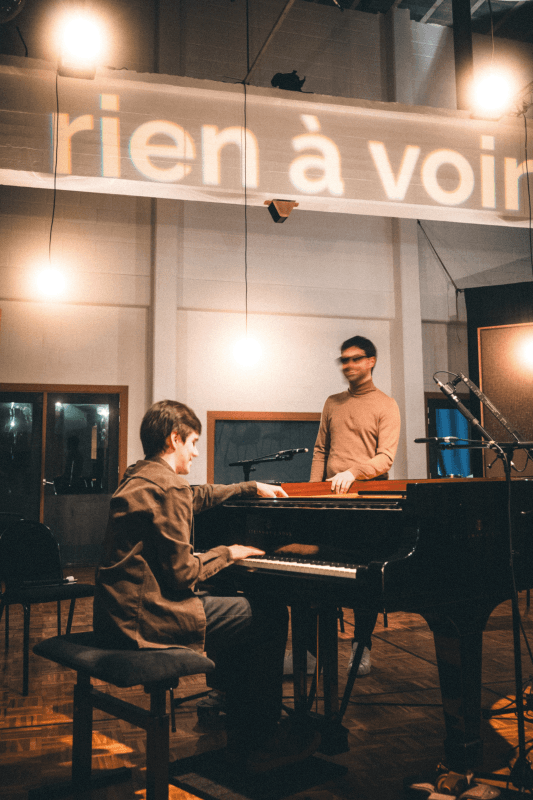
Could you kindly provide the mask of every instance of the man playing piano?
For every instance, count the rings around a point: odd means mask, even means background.
[[[283,659],[287,634],[287,608],[271,599],[262,602],[241,596],[219,597],[198,590],[198,585],[232,563],[253,555],[263,555],[263,551],[243,545],[219,546],[200,554],[193,553],[193,516],[235,495],[286,496],[282,488],[252,481],[228,486],[216,485],[191,486],[184,476],[189,473],[202,425],[192,410],[181,403],[167,400],[155,404],[146,412],[141,425],[141,438],[146,458],[129,467],[111,502],[102,560],[97,572],[94,603],[94,632],[104,646],[153,649],[183,646],[205,653],[216,662],[217,687],[226,690],[228,754],[233,763],[256,773],[303,760],[317,748],[321,737],[299,724],[280,726]]]
[[[355,480],[374,480],[387,477],[395,456],[400,432],[400,415],[397,403],[377,388],[372,381],[372,374],[377,358],[376,346],[368,339],[361,336],[355,336],[342,343],[339,362],[349,385],[346,391],[328,397],[324,406],[313,456],[310,481],[331,481],[332,492],[346,493]],[[377,612],[363,613],[354,610],[354,638],[352,644],[352,654],[349,665],[350,669],[358,642],[363,640],[365,647],[357,675],[369,674],[370,668],[371,635],[377,619]]]

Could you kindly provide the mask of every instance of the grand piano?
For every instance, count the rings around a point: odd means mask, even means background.
[[[291,606],[296,706],[305,706],[307,687],[305,668],[307,642],[305,630],[310,608],[315,609],[320,623],[320,657],[324,682],[324,719],[340,726],[351,688],[350,684],[339,707],[337,671],[337,609],[341,607],[417,613],[426,620],[434,636],[446,731],[445,755],[448,768],[461,771],[478,765],[482,757],[481,724],[481,688],[482,634],[493,608],[513,595],[513,579],[518,591],[533,586],[533,479],[513,479],[509,484],[503,479],[436,479],[426,480],[355,482],[347,495],[332,495],[329,483],[282,484],[290,498],[274,499],[234,499],[195,517],[195,550],[202,551],[218,544],[248,544],[264,549],[266,556],[239,562],[223,572],[247,592],[275,593]],[[514,580],[511,571],[511,547],[513,552]],[[508,533],[511,520],[512,544]]]

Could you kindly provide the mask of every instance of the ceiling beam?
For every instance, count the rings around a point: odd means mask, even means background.
[[[426,13],[420,20],[421,23],[426,23],[433,14],[438,7],[442,4],[443,0],[437,0],[434,3]]]
[[[470,110],[470,93],[473,77],[473,51],[471,17],[470,0],[452,0],[453,30],[456,86],[457,108],[461,110]]]
[[[487,1],[485,0],[477,0],[471,8],[471,15],[473,16],[475,12],[479,7],[483,5],[483,3]]]
[[[513,8],[508,9],[506,13],[494,24],[493,29],[495,33],[515,12],[516,12],[518,8],[522,6],[526,0],[520,0],[516,4],[511,7]]]

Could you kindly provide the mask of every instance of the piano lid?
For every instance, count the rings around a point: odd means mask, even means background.
[[[331,483],[327,481],[322,482],[288,483],[281,484],[282,488],[286,491],[290,498],[315,498],[320,499],[335,498],[335,500],[353,500],[359,497],[363,498],[371,496],[376,497],[381,496],[385,499],[400,499],[405,497],[410,485],[425,484],[442,484],[502,482],[505,478],[442,478],[430,479],[422,478],[419,479],[355,481],[346,494],[337,494],[331,491]]]

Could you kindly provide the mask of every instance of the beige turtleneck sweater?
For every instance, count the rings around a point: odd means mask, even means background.
[[[357,480],[370,480],[387,473],[393,462],[398,444],[401,421],[397,402],[375,387],[371,379],[356,389],[354,393],[348,390],[328,397],[323,410],[318,434],[314,449],[310,481],[322,481],[349,469]]]

